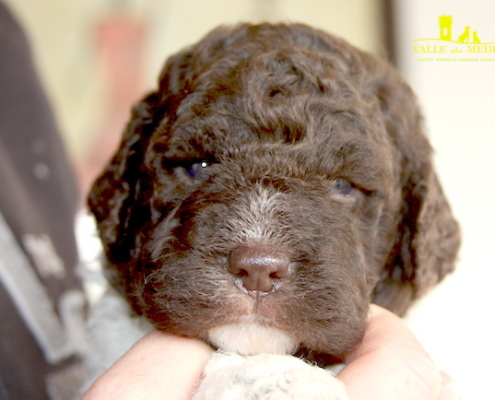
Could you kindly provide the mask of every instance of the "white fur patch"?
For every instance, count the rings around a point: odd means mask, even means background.
[[[262,325],[258,323],[249,321],[243,321],[236,323],[224,325],[209,330],[207,334],[207,338],[211,343],[222,351],[231,352],[243,355],[253,355],[265,353],[276,354],[291,354],[297,349],[297,343],[294,338],[285,332],[276,328]]]
[[[215,352],[205,368],[203,378],[193,396],[193,400],[344,400],[348,400],[344,385],[331,372],[309,364],[300,359],[287,355],[262,354],[255,356],[246,357],[235,354]]]
[[[230,231],[234,232],[240,239],[258,241],[271,238],[280,230],[276,225],[280,223],[276,215],[280,210],[282,202],[281,197],[281,193],[275,192],[271,192],[259,186],[247,199],[239,199],[239,202],[235,205],[238,217],[226,222]]]

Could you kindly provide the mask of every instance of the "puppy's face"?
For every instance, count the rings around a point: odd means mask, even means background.
[[[330,115],[322,115],[321,99],[304,96],[300,101],[304,108],[320,105],[316,116],[305,110],[293,110],[299,115],[306,111],[307,128],[297,139],[257,134],[263,127],[240,127],[223,138],[201,117],[177,121],[167,134],[157,134],[167,141],[154,143],[167,151],[152,150],[153,157],[159,158],[151,201],[153,205],[152,224],[143,239],[146,243],[141,254],[149,271],[144,277],[144,298],[153,309],[153,317],[164,329],[186,334],[202,335],[220,325],[249,321],[275,327],[290,334],[296,342],[317,350],[331,353],[352,347],[362,331],[368,304],[381,267],[385,262],[392,244],[390,210],[397,210],[400,194],[390,188],[396,187],[392,159],[392,150],[384,139],[385,129],[373,133],[379,140],[370,140],[368,132],[358,129],[364,122]],[[229,117],[221,115],[222,123]],[[206,141],[204,132],[210,132]]]
[[[420,200],[409,204],[414,210],[406,215],[405,192],[413,178],[408,163],[415,157],[417,181],[430,172],[428,144],[418,129],[418,113],[398,117],[401,121],[391,122],[387,99],[396,84],[405,106],[414,102],[412,95],[391,70],[339,40],[302,26],[265,26],[255,27],[244,26],[232,31],[216,31],[195,47],[172,58],[164,69],[159,90],[146,98],[136,109],[119,151],[91,192],[90,205],[95,213],[110,262],[114,265],[118,281],[137,310],[147,316],[160,329],[182,335],[202,337],[225,349],[249,353],[272,351],[291,352],[298,347],[339,357],[353,348],[363,335],[369,301],[383,293],[391,306],[393,279],[400,283],[409,303],[416,289],[414,265],[403,263],[411,247],[401,236],[410,235],[420,214]],[[395,83],[383,84],[384,71],[394,74]],[[400,146],[417,146],[420,156],[414,153]],[[451,235],[458,232],[451,221]],[[408,228],[401,228],[407,218]]]

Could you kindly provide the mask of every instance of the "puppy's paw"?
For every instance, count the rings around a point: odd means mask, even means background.
[[[300,359],[290,356],[265,354],[247,357],[231,354],[216,353],[205,369],[204,377],[192,400],[324,400],[348,400],[343,383],[333,376],[331,372],[322,369],[308,364]]]
[[[246,395],[245,399],[280,400],[347,400],[347,397],[343,383],[332,375],[331,373],[320,368],[312,366],[306,364],[288,369],[287,371],[275,372],[271,374],[260,377],[246,390]]]

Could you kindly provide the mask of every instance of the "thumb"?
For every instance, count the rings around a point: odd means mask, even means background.
[[[376,305],[371,305],[367,327],[363,341],[346,359],[348,365],[340,372],[339,377],[345,384],[349,394],[349,398],[353,400],[418,400],[438,400],[441,392],[442,382],[441,374],[425,350],[401,318]]]

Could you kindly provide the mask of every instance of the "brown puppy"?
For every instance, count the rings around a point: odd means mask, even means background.
[[[335,37],[303,25],[245,25],[216,29],[195,45],[168,59],[156,90],[135,107],[119,150],[91,190],[88,204],[95,215],[116,286],[122,288],[134,309],[158,328],[175,334],[204,338],[220,348],[247,354],[300,351],[327,364],[339,359],[358,344],[364,331],[369,302],[375,302],[402,315],[412,303],[453,269],[460,235],[432,166],[430,146],[424,134],[421,115],[412,92],[393,67]]]

